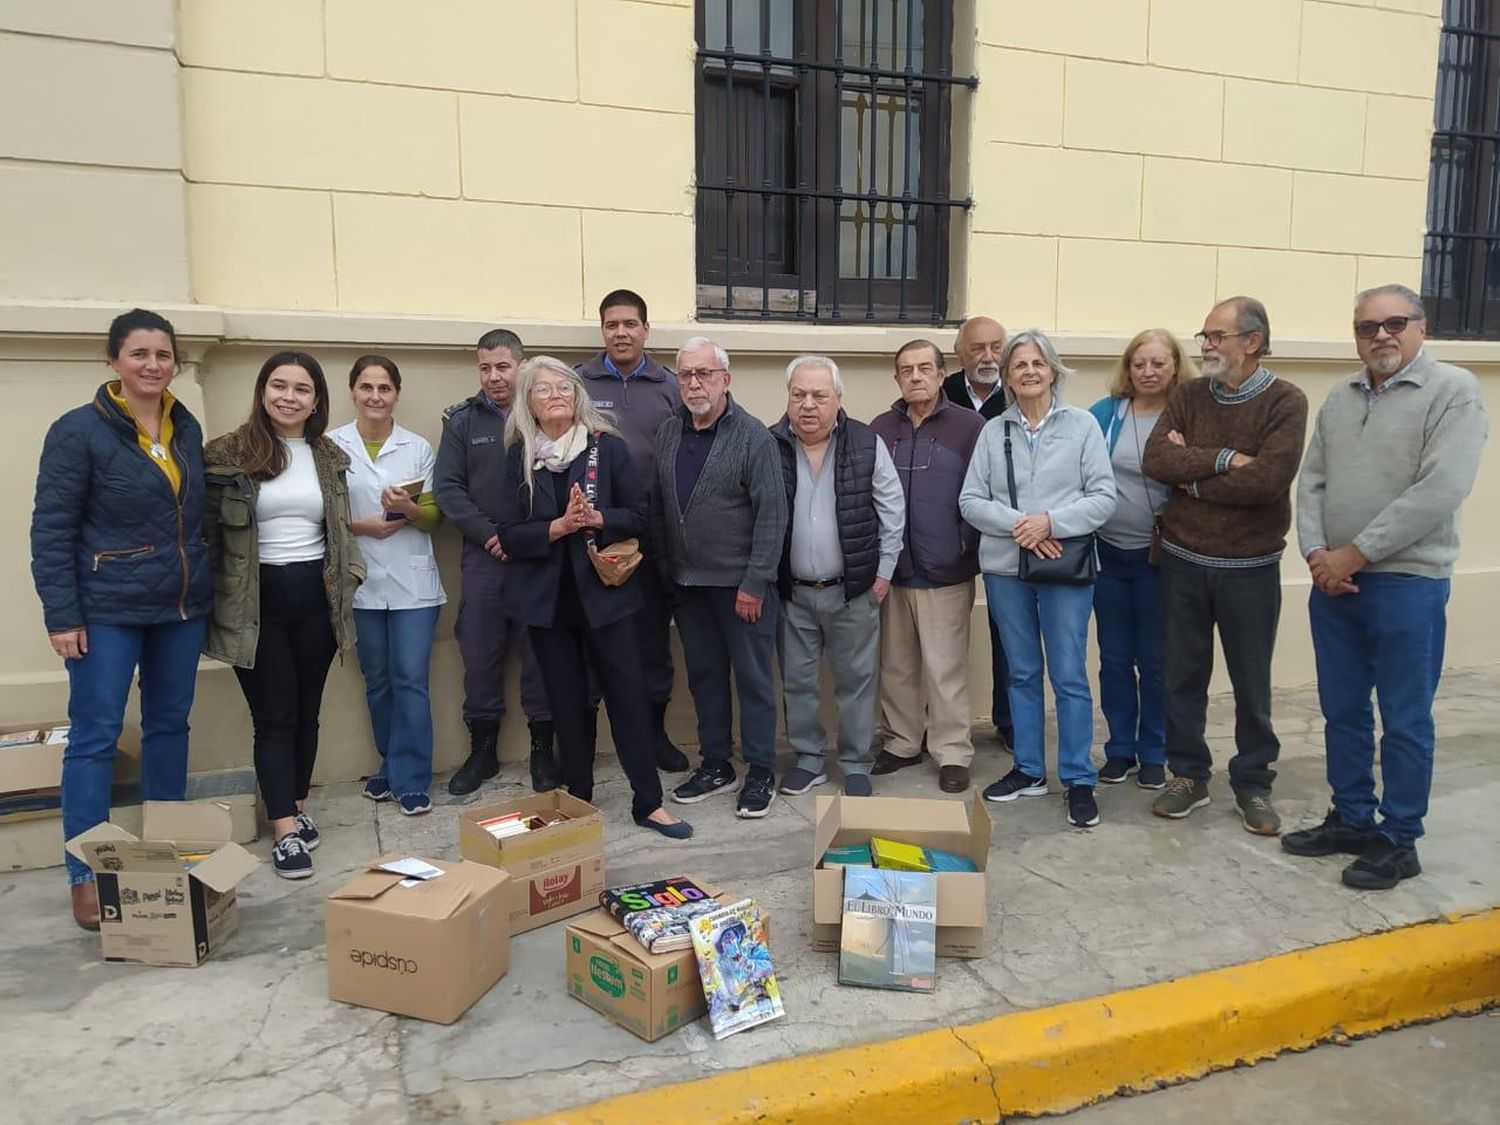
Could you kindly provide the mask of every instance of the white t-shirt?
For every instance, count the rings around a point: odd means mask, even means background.
[[[321,559],[325,553],[324,505],[311,449],[305,438],[282,439],[290,454],[288,467],[278,476],[260,484],[256,504],[260,562],[277,565]]]

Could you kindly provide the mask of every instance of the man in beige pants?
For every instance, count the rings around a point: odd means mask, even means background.
[[[888,447],[902,485],[906,507],[905,538],[889,594],[881,609],[880,696],[889,737],[871,772],[881,776],[920,762],[923,739],[939,766],[939,784],[944,792],[959,793],[969,788],[971,756],[968,653],[977,559],[977,534],[959,517],[958,496],[984,419],[973,411],[953,407],[942,391],[944,357],[936,345],[920,338],[905,345],[895,355],[895,376],[901,397],[870,425]]]

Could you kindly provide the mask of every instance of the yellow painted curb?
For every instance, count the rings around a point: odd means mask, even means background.
[[[1145,1090],[1340,1036],[1357,1035],[1500,1003],[1500,913],[1499,909],[1371,935],[1154,985],[889,1041],[790,1058],[709,1078],[622,1096],[532,1119],[534,1125],[660,1125],[664,1121],[815,1125],[844,1125],[848,1120],[954,1122],[1066,1111],[1123,1090]]]

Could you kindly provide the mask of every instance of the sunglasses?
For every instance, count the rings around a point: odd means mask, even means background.
[[[1380,321],[1368,320],[1355,322],[1354,329],[1356,336],[1362,339],[1374,339],[1382,329],[1392,337],[1399,336],[1411,322],[1422,320],[1426,317],[1412,316],[1392,316]]]

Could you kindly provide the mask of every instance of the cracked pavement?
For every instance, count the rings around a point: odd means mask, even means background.
[[[309,807],[324,833],[313,879],[278,881],[267,863],[240,886],[241,928],[219,955],[195,970],[103,964],[95,939],[71,925],[62,869],[0,875],[7,939],[0,953],[0,1043],[13,1075],[5,1119],[18,1122],[197,1121],[231,1124],[294,1111],[325,1122],[422,1122],[444,1118],[511,1120],[596,1099],[812,1051],[898,1036],[1124,989],[1500,902],[1500,749],[1500,666],[1447,673],[1437,704],[1439,743],[1428,837],[1418,846],[1425,874],[1381,895],[1351,892],[1337,881],[1342,859],[1298,860],[1242,830],[1222,772],[1211,783],[1213,803],[1181,823],[1150,816],[1151,794],[1131,784],[1099,787],[1102,824],[1087,832],[1066,826],[1060,794],[989,807],[995,826],[989,866],[990,953],[977,961],[939,960],[939,987],[930,996],[840,987],[835,956],[808,949],[813,796],[779,797],[764,821],[737,821],[728,796],[685,808],[698,833],[688,844],[673,843],[629,823],[629,790],[614,761],[601,757],[596,799],[605,814],[607,881],[614,883],[695,872],[766,907],[787,1016],[766,1027],[716,1044],[702,1020],[649,1045],[566,995],[562,923],[514,938],[509,973],[456,1024],[444,1027],[329,1002],[323,962],[322,898],[381,851],[456,857],[455,807],[525,794],[516,763],[467,802],[449,797],[439,782],[431,816],[403,819],[392,805],[366,802],[352,782],[315,789]],[[1301,689],[1278,692],[1275,718],[1284,743],[1275,797],[1288,830],[1320,820],[1327,803],[1315,692]],[[935,769],[922,767],[875,780],[882,795],[939,797]],[[1232,700],[1215,696],[1210,705],[1210,742],[1221,770],[1232,743]],[[987,784],[1011,765],[991,738],[977,739],[975,783]]]

